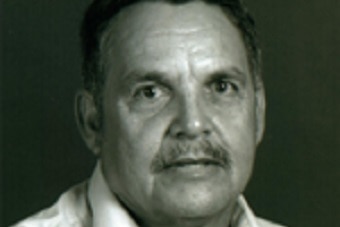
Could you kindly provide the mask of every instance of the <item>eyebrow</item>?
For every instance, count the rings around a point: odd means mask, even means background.
[[[157,71],[153,71],[145,73],[143,72],[132,71],[132,72],[126,74],[122,79],[123,83],[126,84],[137,83],[151,81],[158,83],[165,86],[169,86],[171,83],[171,82],[167,76],[166,77],[165,73]]]
[[[241,70],[236,67],[230,67],[232,68],[223,69],[215,71],[209,74],[208,78],[206,80],[208,83],[217,79],[225,78],[230,79],[234,79],[240,81],[241,84],[244,85],[246,83],[247,75]]]
[[[132,71],[130,72],[125,74],[122,78],[123,83],[124,85],[128,85],[132,83],[151,82],[155,82],[164,86],[170,87],[172,83],[169,77],[164,72],[156,71],[144,72]],[[203,80],[207,83],[208,83],[217,79],[224,78],[230,79],[234,79],[240,81],[240,82],[243,86],[246,82],[247,75],[241,70],[236,67],[231,67],[229,68],[221,69],[206,73],[209,75]]]

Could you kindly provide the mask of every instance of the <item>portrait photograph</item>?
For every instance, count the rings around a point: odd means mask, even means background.
[[[285,227],[337,227],[340,223],[340,0],[71,0],[2,0],[0,6],[0,226],[25,227]]]

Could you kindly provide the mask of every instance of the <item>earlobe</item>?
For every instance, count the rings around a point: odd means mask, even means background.
[[[77,124],[79,131],[87,146],[95,155],[99,155],[100,151],[100,141],[101,135],[100,137],[99,117],[97,107],[96,107],[93,95],[88,92],[89,91],[81,90],[77,92],[75,99],[75,116]]]
[[[262,86],[255,92],[256,98],[256,144],[258,145],[262,140],[264,132],[265,126],[265,116],[266,104],[264,87]]]

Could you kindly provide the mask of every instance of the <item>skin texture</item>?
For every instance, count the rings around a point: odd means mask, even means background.
[[[263,88],[255,91],[249,69],[245,47],[238,30],[219,7],[200,2],[193,2],[179,5],[146,2],[133,5],[125,9],[112,21],[102,39],[101,48],[103,69],[106,77],[103,93],[103,128],[96,127],[98,113],[91,94],[85,91],[79,92],[76,101],[78,124],[84,139],[90,149],[101,157],[104,175],[111,190],[134,215],[142,226],[228,226],[237,197],[242,193],[251,175],[256,146],[262,138],[264,123],[264,99]]]

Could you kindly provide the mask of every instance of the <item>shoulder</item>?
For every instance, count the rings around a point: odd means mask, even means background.
[[[43,210],[34,215],[27,218],[23,220],[12,226],[13,227],[46,227],[44,226],[53,227],[86,227],[89,222],[90,215],[88,213],[86,194],[87,188],[87,182],[85,182],[80,184],[73,187],[61,195],[56,203],[50,207]]]
[[[261,218],[257,218],[257,223],[259,227],[285,227],[285,226],[277,224],[268,220],[263,219]]]

